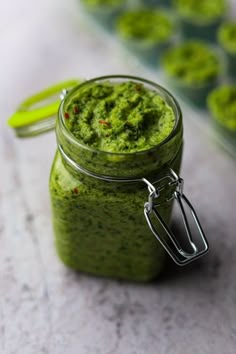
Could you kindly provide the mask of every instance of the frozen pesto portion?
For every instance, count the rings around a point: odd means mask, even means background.
[[[215,53],[208,45],[202,42],[198,41],[190,41],[179,45],[170,49],[164,54],[163,59],[163,66],[165,71],[169,76],[179,80],[185,84],[190,85],[199,85],[199,86],[213,82],[217,79],[220,73],[220,62],[217,55]]]
[[[82,1],[86,6],[91,7],[98,7],[102,6],[109,7],[115,7],[120,5],[124,3],[126,1],[124,0],[82,0]]]
[[[195,22],[204,23],[211,22],[223,16],[227,9],[227,4],[226,0],[174,0],[175,7],[180,15],[187,19],[191,20]]]
[[[115,84],[107,81],[102,83],[94,83],[90,85],[81,86],[65,108],[66,111],[64,115],[67,127],[76,138],[82,143],[97,150],[110,152],[131,153],[149,149],[157,145],[166,139],[171,133],[175,126],[175,115],[172,109],[162,97],[155,92],[146,88],[145,86],[139,83],[131,81]]]
[[[232,131],[236,132],[236,85],[225,85],[216,89],[209,95],[208,100],[208,107],[213,117],[222,125],[226,128]]]
[[[173,35],[174,31],[174,25],[173,21],[169,15],[165,11],[161,10],[157,10],[145,8],[139,8],[139,9],[127,11],[122,14],[119,18],[117,22],[117,30],[119,34],[122,38],[135,40],[139,40],[154,43],[162,43],[166,41]]]
[[[218,40],[221,46],[227,51],[231,53],[236,55],[236,22],[225,22],[220,28],[218,34]]]

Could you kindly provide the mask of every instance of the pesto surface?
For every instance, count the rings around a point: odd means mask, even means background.
[[[174,128],[175,124],[175,116],[172,108],[155,92],[147,89],[141,84],[131,81],[114,85],[108,81],[101,83],[95,83],[91,86],[86,86],[80,89],[75,97],[70,101],[65,109],[65,122],[68,128],[71,132],[81,143],[98,150],[110,152],[131,153],[150,149],[165,140],[170,134]]]
[[[170,49],[164,54],[163,59],[163,66],[165,71],[169,76],[179,80],[185,84],[190,85],[195,85],[199,86],[213,82],[218,78],[221,69],[220,62],[217,56],[211,48],[206,44],[202,42],[198,41],[190,41],[179,45]]]
[[[209,95],[208,100],[208,107],[213,117],[222,125],[226,128],[233,132],[236,132],[236,85],[226,85],[216,89]]]
[[[220,18],[223,16],[227,9],[227,2],[224,0],[174,0],[174,4],[176,9],[180,15],[187,19],[201,23],[206,23],[211,22]]]
[[[162,43],[168,40],[174,33],[174,29],[175,27],[173,21],[169,15],[165,11],[145,8],[139,8],[141,9],[131,10],[127,11],[120,15],[117,22],[117,30],[120,36],[126,39],[138,40],[146,42],[157,43]]]

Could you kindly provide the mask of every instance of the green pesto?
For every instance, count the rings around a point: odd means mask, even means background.
[[[220,28],[218,34],[218,40],[221,46],[227,51],[231,53],[236,55],[236,22],[225,22]]]
[[[155,43],[161,43],[165,42],[173,36],[174,30],[174,25],[173,21],[170,17],[165,11],[143,8],[139,8],[139,9],[127,11],[122,14],[118,19],[117,24],[117,30],[120,36],[125,39],[138,40],[146,42]]]
[[[158,276],[164,266],[166,255],[165,251],[149,229],[143,213],[144,204],[147,200],[149,192],[144,182],[132,183],[107,183],[85,175],[71,168],[57,151],[52,168],[50,179],[50,191],[52,207],[56,249],[60,258],[65,265],[79,271],[101,276],[105,276],[136,281],[148,281]],[[182,121],[180,116],[173,136],[162,145],[158,145],[153,149],[135,153],[114,154],[95,149],[94,146],[105,147],[114,150],[117,144],[119,150],[124,151],[124,146],[118,144],[120,131],[111,132],[115,143],[110,138],[108,146],[101,129],[112,129],[94,124],[94,131],[102,136],[102,142],[95,139],[85,141],[93,150],[86,148],[85,142],[78,147],[65,139],[66,134],[60,134],[63,126],[57,126],[57,138],[69,157],[91,171],[105,175],[122,176],[145,177],[154,182],[158,176],[167,174],[168,168],[172,168],[179,174],[182,154]],[[168,107],[166,103],[159,100],[159,96],[151,91],[146,89],[138,82],[134,83],[129,81],[124,84],[112,84],[108,80],[99,85],[97,81],[79,86],[66,100],[65,105],[72,100],[65,108],[69,109],[69,119],[59,119],[57,124],[65,122],[73,135],[78,137],[80,141],[87,136],[84,120],[89,116],[93,117],[92,121],[108,118],[100,115],[100,103],[103,108],[108,104],[109,111],[118,116],[134,118],[132,113],[134,108],[143,95],[143,109],[150,119],[158,123],[161,115],[163,120],[169,121],[169,115],[162,117],[163,107]],[[164,220],[169,223],[172,206],[172,202],[163,203],[159,210]],[[161,201],[169,199],[174,190],[162,190],[160,197]],[[134,144],[134,138],[131,131],[131,136],[126,137],[129,149],[138,149]],[[140,136],[146,136],[146,124],[139,124]],[[154,107],[156,113],[149,116],[150,111],[146,112],[147,102],[151,107],[151,113]],[[140,145],[142,149],[150,147],[149,143]],[[121,103],[126,99],[127,103],[124,107]],[[72,113],[80,111],[80,117]],[[142,111],[139,111],[138,117],[143,116]],[[84,122],[80,126],[79,119]],[[79,102],[74,102],[75,96]],[[157,102],[160,106],[158,111]],[[160,233],[162,230],[157,226]],[[82,137],[80,127],[83,131]]]
[[[178,80],[184,84],[189,85],[195,85],[199,86],[211,83],[215,81],[219,77],[220,71],[220,62],[217,56],[211,48],[205,44],[201,42],[195,41],[190,41],[179,45],[170,49],[164,54],[163,59],[163,66],[166,73],[171,77]]]
[[[218,88],[213,91],[208,97],[208,107],[214,119],[223,126],[232,132],[236,133],[236,85],[226,85]]]
[[[180,15],[185,18],[195,22],[202,23],[209,23],[219,19],[224,15],[227,9],[227,2],[224,0],[174,0],[173,2],[178,13]]]
[[[66,107],[66,117],[65,121],[68,128],[71,132],[79,141],[88,146],[101,151],[129,153],[150,149],[160,143],[168,137],[172,131],[175,125],[175,118],[173,110],[163,99],[153,91],[146,89],[143,85],[131,81],[114,85],[108,81],[103,83],[97,83],[87,87],[80,91]]]

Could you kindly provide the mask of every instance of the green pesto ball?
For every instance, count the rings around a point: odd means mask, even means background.
[[[236,85],[225,85],[220,87],[219,87],[212,91],[209,95],[207,100],[208,108],[211,114],[216,121],[229,130],[236,133]]]
[[[218,77],[220,73],[221,68],[220,61],[218,57],[211,47],[204,43],[199,41],[188,41],[171,48],[163,55],[162,60],[164,70],[168,76],[181,82],[185,85],[193,85],[200,86],[214,82]]]
[[[226,13],[227,9],[227,0],[173,0],[173,3],[179,15],[194,22],[205,23],[211,22],[216,20]]]
[[[227,51],[236,55],[236,22],[225,22],[220,28],[218,32],[218,41],[223,48]]]
[[[160,44],[165,42],[174,34],[175,26],[173,21],[169,14],[168,14],[163,10],[156,10],[145,8],[140,8],[135,10],[131,10],[124,13],[118,18],[117,25],[117,31],[122,38],[128,40],[138,40],[143,42],[156,43]]]

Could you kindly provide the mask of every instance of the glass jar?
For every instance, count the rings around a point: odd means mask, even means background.
[[[185,265],[208,251],[208,245],[195,212],[188,200],[183,193],[183,181],[178,175],[181,163],[183,142],[183,134],[182,115],[179,105],[170,93],[158,85],[147,80],[128,76],[107,76],[87,81],[74,87],[70,92],[64,90],[58,114],[56,126],[56,132],[58,148],[52,166],[49,185],[50,189],[56,249],[60,258],[64,264],[76,270],[96,275],[139,281],[147,281],[156,277],[164,267],[167,252],[178,265]],[[158,145],[150,149],[134,153],[114,153],[96,150],[81,143],[69,130],[65,122],[66,105],[86,86],[108,80],[114,84],[131,80],[138,83],[155,92],[162,97],[173,110],[175,117],[175,125],[169,136]],[[180,207],[187,233],[188,251],[185,251],[169,228],[170,218],[174,199]],[[200,235],[197,245],[193,240],[185,211],[187,206],[190,211]],[[25,113],[21,109],[9,123],[17,129],[17,124],[13,122]],[[35,103],[35,99],[30,98],[27,102]],[[26,128],[30,130],[30,123]],[[24,137],[26,131],[24,127]],[[53,90],[49,91],[55,94]]]

